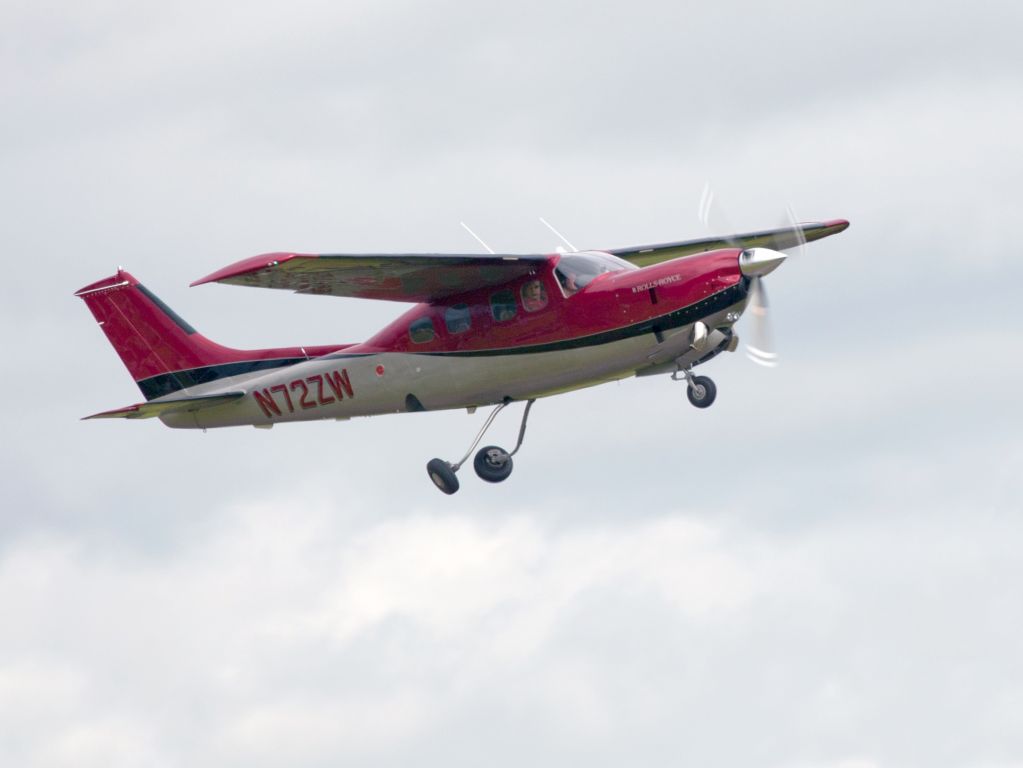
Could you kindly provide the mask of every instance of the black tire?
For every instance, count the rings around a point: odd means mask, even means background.
[[[474,468],[477,475],[486,482],[497,483],[503,481],[511,474],[513,467],[512,457],[502,448],[495,446],[487,446],[479,450],[474,459]]]
[[[695,376],[691,385],[687,387],[687,396],[691,404],[698,408],[706,408],[713,404],[716,398],[716,387],[714,383],[710,378],[702,376]]]
[[[439,458],[435,458],[428,462],[427,467],[428,474],[433,483],[444,493],[449,495],[453,494],[459,490],[459,482],[455,473],[452,469],[449,463]]]

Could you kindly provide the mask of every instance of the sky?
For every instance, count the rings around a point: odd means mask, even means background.
[[[1023,767],[1023,520],[1019,287],[1023,280],[1015,223],[1023,202],[1023,69],[1018,56],[1021,6],[1007,2],[718,3],[446,2],[4,2],[0,7],[0,240],[7,252],[0,301],[5,438],[0,451],[0,764],[21,766],[672,765],[852,768]],[[849,219],[849,231],[809,246],[767,279],[781,366],[768,371],[726,354],[701,369],[718,384],[718,402],[701,412],[667,376],[626,380],[537,402],[510,480],[490,486],[464,471],[460,493],[444,497],[425,476],[428,459],[460,457],[485,417],[456,411],[200,433],[165,429],[157,420],[80,422],[80,416],[137,402],[141,396],[74,290],[125,267],[209,338],[239,348],[360,341],[401,313],[402,305],[187,283],[233,261],[262,252],[465,252],[477,249],[462,220],[498,251],[549,252],[559,243],[537,220],[542,215],[581,248],[611,248],[777,226],[790,206],[801,220]],[[518,410],[495,423],[492,442],[514,445]],[[708,222],[698,216],[705,185],[715,192]]]

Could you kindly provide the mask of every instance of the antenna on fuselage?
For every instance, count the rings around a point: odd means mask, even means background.
[[[574,252],[578,251],[572,243],[567,240],[563,235],[541,216],[538,220],[542,223],[552,232]]]
[[[495,254],[495,251],[488,246],[465,222],[460,222],[461,226],[474,238],[491,254]]]

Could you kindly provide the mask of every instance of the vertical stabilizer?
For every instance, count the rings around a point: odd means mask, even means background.
[[[216,344],[200,334],[130,274],[120,268],[116,274],[80,289],[75,295],[83,299],[147,400],[171,394],[228,377],[243,375],[292,364],[333,351],[347,345],[251,350],[238,350]]]
[[[126,271],[118,270],[117,274],[83,288],[74,294],[83,299],[132,376],[137,382],[164,373],[231,361],[236,351],[220,346],[206,339]]]

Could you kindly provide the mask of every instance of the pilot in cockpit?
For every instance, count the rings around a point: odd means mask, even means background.
[[[562,288],[567,296],[571,296],[586,286],[598,276],[605,273],[636,269],[637,266],[604,252],[581,252],[561,255],[555,268],[555,272]]]

